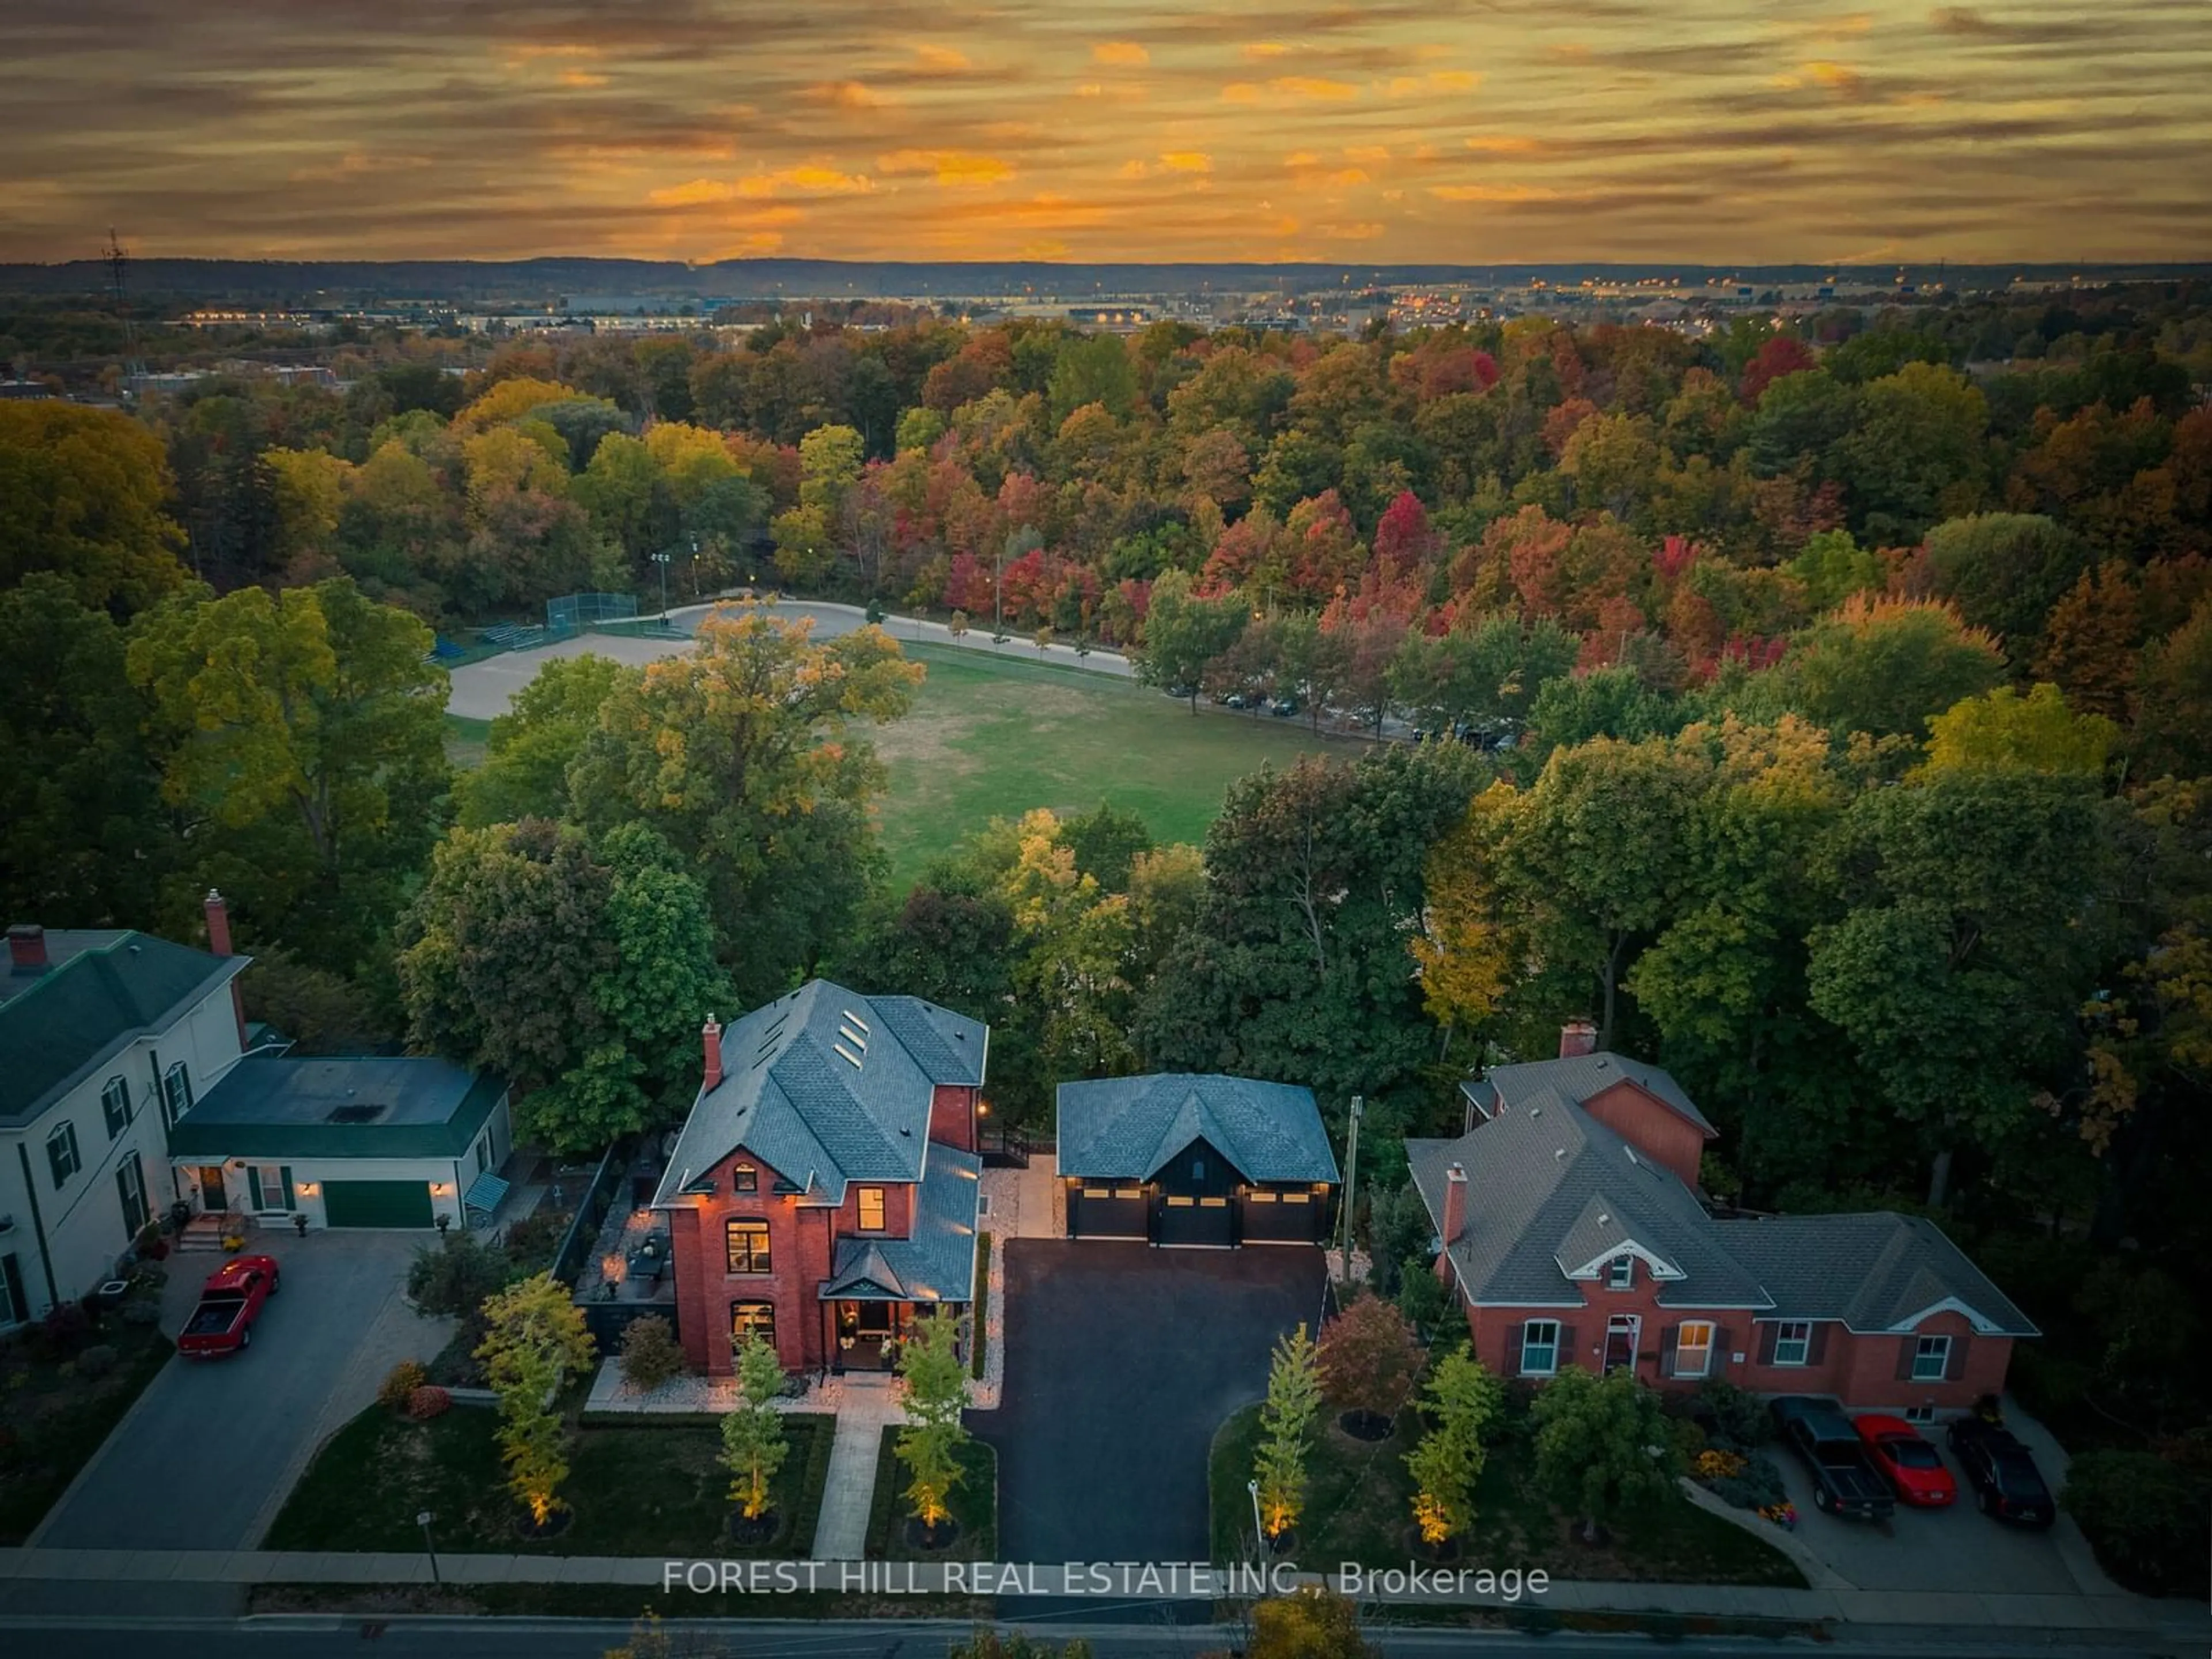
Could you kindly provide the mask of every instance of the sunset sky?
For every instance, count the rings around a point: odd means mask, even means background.
[[[1344,5],[1090,3],[918,4],[910,0],[3,0],[0,26],[0,259],[63,259],[95,253],[112,222],[138,254],[375,258],[602,254],[704,259],[769,253],[827,257],[1523,261],[1577,259],[1845,262],[2212,258],[2212,0],[1929,6],[1917,0],[1500,0]]]

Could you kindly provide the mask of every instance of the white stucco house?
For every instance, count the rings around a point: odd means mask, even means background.
[[[80,1298],[117,1273],[140,1230],[181,1203],[197,1216],[244,1217],[260,1226],[422,1229],[467,1224],[471,1188],[483,1198],[513,1148],[506,1082],[429,1057],[293,1057],[280,1044],[250,1048],[236,980],[251,959],[233,954],[224,901],[209,894],[207,951],[128,930],[48,930],[29,923],[9,927],[7,969],[0,977],[0,1329],[40,1318],[57,1304]]]

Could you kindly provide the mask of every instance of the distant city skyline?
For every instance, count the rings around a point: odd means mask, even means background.
[[[507,259],[559,253],[702,260],[769,255],[848,259],[1820,263],[2199,260],[2212,257],[2212,4],[2197,0],[1933,7],[1905,0],[1487,0],[1480,5],[1040,4],[928,7],[907,0],[830,0],[768,12],[740,0],[318,0],[155,4],[155,0],[15,0],[0,11],[0,261],[92,256],[113,223],[139,257]]]

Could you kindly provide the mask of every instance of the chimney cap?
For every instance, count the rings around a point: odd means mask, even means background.
[[[208,890],[204,902],[210,905],[226,902],[219,890],[211,886]]]
[[[1456,1182],[1464,1182],[1468,1178],[1464,1165],[1455,1162],[1448,1166],[1446,1172],[1447,1181]]]

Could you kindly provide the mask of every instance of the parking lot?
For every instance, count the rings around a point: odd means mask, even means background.
[[[1943,1443],[1940,1425],[1925,1431],[1959,1486],[1960,1498],[1948,1510],[1913,1510],[1900,1504],[1892,1522],[1878,1524],[1836,1517],[1815,1510],[1811,1480],[1799,1461],[1778,1443],[1765,1449],[1782,1471],[1786,1490],[1799,1515],[1797,1536],[1843,1578],[1862,1589],[1909,1591],[1978,1591],[1999,1594],[2121,1594],[2100,1571],[2072,1519],[2063,1514],[2048,1531],[2033,1531],[2002,1524],[1978,1512],[1973,1490]],[[2063,1482],[2065,1456],[2039,1425],[2013,1413],[2007,1424],[2029,1447],[2054,1492]]]

